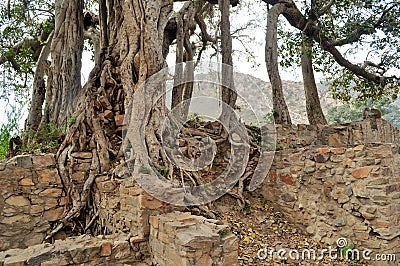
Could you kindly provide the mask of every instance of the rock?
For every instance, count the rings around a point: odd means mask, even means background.
[[[97,186],[100,192],[111,192],[115,190],[116,189],[116,185],[115,182],[111,181],[104,181],[106,182],[101,182],[97,183]]]
[[[337,227],[342,227],[346,225],[346,221],[345,218],[341,217],[339,218],[338,218],[334,221],[334,225]]]
[[[330,148],[318,148],[317,152],[320,154],[326,154],[330,152]]]
[[[365,212],[360,214],[362,214],[362,218],[363,217],[367,220],[372,220],[376,218],[377,217],[373,214],[371,214],[369,213]]]
[[[48,155],[40,156],[32,156],[32,162],[35,167],[39,167],[42,168],[47,167],[54,166],[56,162],[55,163],[55,158],[54,154],[46,154]]]
[[[366,183],[364,182],[357,182],[352,189],[353,192],[355,197],[369,198],[370,194],[368,188],[367,190]]]
[[[45,190],[38,194],[42,197],[44,197],[59,198],[62,194],[62,189],[56,188],[49,188]]]
[[[281,199],[285,202],[295,202],[296,200],[296,195],[292,193],[285,193],[281,195]]]
[[[355,178],[359,179],[368,177],[371,172],[373,168],[372,166],[367,166],[365,167],[359,168],[355,170],[352,171],[352,176]]]
[[[153,198],[150,196],[143,196],[139,198],[141,198],[141,202],[140,202],[142,207],[147,209],[154,210],[159,208],[163,206],[163,202],[162,202],[157,199]]]
[[[114,117],[114,113],[110,110],[106,110],[104,113],[104,117],[108,119],[112,119]]]
[[[116,114],[114,118],[115,120],[116,126],[121,126],[125,125],[125,123],[124,118],[125,118],[123,114],[117,114],[117,116]]]
[[[59,208],[50,210],[46,211],[45,210],[44,216],[43,216],[45,220],[53,222],[59,220],[62,216],[64,212],[64,208],[62,207]]]
[[[14,216],[5,218],[1,221],[1,223],[6,224],[13,224],[17,222],[26,223],[28,223],[30,220],[30,216],[28,215],[18,215]]]
[[[211,266],[213,265],[213,261],[211,257],[209,255],[205,254],[197,261],[196,266],[198,265],[199,266]]]
[[[31,168],[32,166],[32,159],[30,155],[19,155],[15,157],[11,160],[15,159],[17,163],[17,165],[23,168]]]
[[[340,155],[345,153],[346,149],[342,147],[340,148],[333,148],[332,147],[331,152],[337,155]]]
[[[72,157],[80,159],[91,159],[92,157],[92,153],[90,152],[75,152],[71,154]]]
[[[30,214],[33,215],[39,214],[43,212],[44,211],[44,207],[40,205],[32,205],[30,209]]]
[[[32,180],[33,179],[27,178],[23,178],[23,179],[19,181],[19,184],[22,186],[33,186],[35,185]]]
[[[40,183],[55,184],[61,183],[58,173],[57,169],[43,169],[45,170],[36,171],[37,177],[38,175],[38,180]]]
[[[335,147],[343,145],[343,144],[340,139],[340,136],[337,134],[333,134],[328,137],[328,145],[331,146]]]
[[[117,177],[123,179],[123,178],[127,178],[129,177],[131,173],[128,168],[128,167],[121,165],[119,165],[114,169],[113,174]]]
[[[345,195],[342,196],[338,198],[338,203],[341,204],[347,203],[349,200],[350,202],[350,200],[349,196]]]
[[[329,159],[325,158],[325,156],[321,154],[318,154],[314,156],[314,158],[315,162],[320,163],[324,163]]]
[[[72,180],[78,183],[84,183],[85,179],[85,172],[79,171],[74,173],[73,173],[71,177]]]
[[[21,207],[25,206],[29,206],[30,205],[30,201],[26,198],[23,196],[11,196],[5,200],[6,203],[12,206]]]
[[[314,226],[310,225],[312,226],[308,226],[306,229],[306,232],[311,235],[315,234],[315,230],[316,231]]]
[[[100,256],[105,257],[107,257],[111,255],[112,253],[112,247],[111,243],[107,242],[108,243],[103,243],[101,247]]]

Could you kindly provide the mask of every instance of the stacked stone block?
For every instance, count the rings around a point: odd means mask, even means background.
[[[384,252],[400,254],[400,242],[398,237],[400,230],[400,155],[397,145],[387,144],[367,144],[349,148],[339,147],[309,147],[290,150],[278,151],[273,165],[261,191],[264,196],[285,213],[286,217],[301,228],[306,230],[313,238],[326,244],[334,246],[338,238],[343,237],[358,247],[373,250],[375,254]]]
[[[8,161],[4,161],[0,163],[0,181],[1,185],[0,196],[0,251],[12,248],[22,248],[37,244],[42,242],[46,233],[51,227],[51,222],[57,221],[63,214],[66,201],[63,190],[62,183],[55,165],[54,155],[51,154],[43,156],[23,155],[15,157]]]
[[[203,217],[191,215],[190,213],[175,212],[162,215],[150,217],[150,234],[149,243],[152,254],[158,266],[170,266],[174,265],[185,266],[202,266],[221,265],[230,266],[238,264],[238,238],[230,232],[228,227],[220,223],[216,220],[207,219]]]
[[[14,249],[2,252],[0,252],[0,266],[22,266],[31,265],[52,266],[75,265],[93,265],[127,266],[131,265],[140,266],[150,265],[150,259],[148,251],[148,246],[146,242],[138,243],[131,243],[129,237],[125,235],[115,235],[92,237],[88,235],[84,235],[79,237],[69,238],[63,241],[58,240],[53,244],[41,244],[33,246],[23,250],[19,249]]]

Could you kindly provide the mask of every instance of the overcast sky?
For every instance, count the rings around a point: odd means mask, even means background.
[[[242,36],[249,36],[241,39],[248,49],[247,53],[242,43],[235,37],[233,41],[233,47],[236,52],[234,54],[234,67],[236,71],[254,76],[268,82],[268,77],[264,59],[265,34],[266,24],[266,12],[264,4],[249,0],[243,0],[242,8],[233,8],[233,15],[231,19],[232,31],[249,23],[253,25],[238,33]],[[280,69],[282,80],[302,81],[301,68],[284,69]],[[91,56],[89,52],[84,52],[83,56],[82,73],[82,84],[86,83],[88,75],[95,64],[90,60]],[[355,57],[349,58],[355,62],[360,63],[364,61],[367,49],[360,49]],[[169,66],[174,65],[175,59],[175,55],[172,48],[167,60]],[[0,112],[0,122],[6,121],[5,112]],[[319,73],[315,73],[318,83],[324,77]],[[209,60],[211,51],[203,56],[203,60]],[[284,26],[289,30],[293,30],[291,25]],[[181,6],[177,5],[174,10],[178,10]],[[221,60],[221,57],[211,59],[212,60]],[[0,102],[0,107],[4,106],[4,102]],[[286,24],[285,19],[282,18],[282,22]],[[345,51],[347,48],[345,47],[341,50]],[[252,57],[251,61],[246,57]],[[249,5],[245,3],[254,3]]]

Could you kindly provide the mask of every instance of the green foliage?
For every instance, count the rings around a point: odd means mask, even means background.
[[[315,70],[323,73],[334,98],[348,103],[356,101],[361,103],[369,99],[376,100],[396,100],[399,93],[400,81],[395,75],[399,71],[400,61],[400,56],[398,52],[400,48],[400,22],[398,18],[400,14],[400,3],[395,1],[377,1],[345,0],[343,1],[335,1],[330,10],[317,19],[316,25],[320,28],[320,35],[334,41],[344,41],[337,47],[349,61],[355,61],[363,68],[370,73],[391,78],[383,82],[372,82],[358,76],[338,64],[329,53],[323,50],[314,42],[310,56],[312,56]],[[287,68],[300,66],[301,47],[303,40],[301,31],[292,32],[287,26],[277,29],[281,39],[279,50],[280,64]],[[306,17],[313,18],[328,1],[312,1],[314,6],[310,6],[308,0],[298,4],[300,9]],[[365,60],[373,63],[364,64]],[[361,57],[359,51],[363,51]],[[372,66],[375,63],[379,67]]]
[[[200,126],[200,124],[204,122],[204,120],[201,116],[196,113],[191,113],[190,115],[189,113],[188,119],[194,126],[196,128]]]
[[[362,118],[363,109],[362,107],[358,107],[351,105],[347,104],[345,105],[335,106],[328,109],[326,116],[328,123],[346,123],[357,120],[361,120]]]
[[[400,128],[400,108],[397,103],[391,103],[383,100],[375,102],[372,104],[364,102],[359,104],[352,105],[348,104],[332,107],[327,111],[326,117],[329,123],[346,123],[357,120],[361,120],[363,117],[363,112],[366,107],[372,107],[381,110],[382,114],[382,118],[386,120],[395,126]]]
[[[27,0],[16,0],[14,1],[4,1],[0,2],[0,86],[0,105],[2,108],[12,102],[14,107],[13,112],[7,115],[7,120],[5,124],[1,126],[1,153],[0,157],[4,157],[5,152],[8,152],[8,139],[14,135],[19,133],[19,122],[22,118],[22,112],[26,110],[25,106],[27,106],[30,99],[30,95],[34,74],[34,70],[40,51],[40,45],[44,46],[47,40],[40,38],[51,32],[54,27],[54,1],[49,1],[41,0],[37,1]],[[19,109],[17,113],[15,109]]]
[[[27,136],[28,140],[29,140],[27,144],[23,146],[20,152],[23,153],[34,153],[38,152],[42,153],[51,152],[55,152],[61,143],[66,133],[67,127],[65,126],[60,127],[56,126],[55,122],[52,120],[47,124],[42,127],[38,132],[32,135]]]
[[[350,244],[346,246],[341,249],[340,250],[342,255],[346,255],[347,253],[355,248],[355,245],[354,244]]]
[[[9,59],[0,66],[2,74],[1,85],[3,97],[6,94],[11,94],[15,91],[24,91],[29,94],[28,86],[32,83],[35,65],[39,52],[32,49],[34,43],[39,40],[40,44],[44,45],[46,40],[41,39],[44,33],[50,33],[54,27],[54,2],[41,0],[37,1],[23,0],[18,0],[14,1],[4,1],[0,3],[0,57]]]
[[[274,119],[278,114],[279,113],[275,110],[272,110],[263,117],[267,123],[272,123],[270,124],[274,123],[275,120]]]
[[[248,203],[244,203],[246,204],[241,208],[240,212],[243,214],[247,215],[251,214],[252,209],[252,205]]]
[[[6,113],[7,122],[1,125],[0,128],[0,160],[5,159],[8,154],[9,148],[9,143],[10,139],[18,133],[19,129],[19,124],[21,113],[15,106],[9,105],[8,106],[12,108],[9,112],[5,107]]]
[[[164,176],[166,176],[169,170],[170,169],[166,166],[162,166],[159,172],[162,172],[160,173]]]

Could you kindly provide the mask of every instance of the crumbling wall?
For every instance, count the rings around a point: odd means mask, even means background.
[[[61,180],[55,167],[54,155],[51,154],[43,156],[37,156],[23,155],[15,157],[7,162],[0,163],[0,182],[1,186],[0,193],[0,251],[12,248],[22,248],[37,244],[42,242],[46,232],[51,228],[51,223],[58,220],[62,216],[66,202],[63,191]]]
[[[277,150],[300,148],[310,146],[324,146],[341,147],[359,145],[364,144],[383,143],[400,144],[400,135],[399,130],[383,119],[365,119],[367,120],[355,121],[350,123],[338,125],[276,125],[277,137]]]
[[[209,266],[216,265],[227,266],[238,265],[238,238],[230,232],[228,226],[223,224],[216,220],[209,219],[199,216],[194,216],[189,213],[175,212],[162,215],[149,217],[151,225],[149,243],[152,255],[159,266],[179,265],[180,266]]]
[[[96,178],[96,188],[95,199],[96,203],[99,207],[99,217],[107,232],[110,233],[122,232],[129,233],[139,241],[147,241],[150,231],[149,216],[156,215],[170,212],[174,210],[182,210],[182,207],[175,207],[167,203],[161,201],[151,196],[135,182],[125,168],[121,167],[114,171],[113,177],[107,176],[103,176]]]
[[[335,246],[337,239],[341,237],[346,238],[349,244],[353,243],[359,248],[370,249],[376,254],[395,254],[400,255],[400,158],[398,140],[399,133],[397,129],[382,120],[378,120],[378,128],[374,127],[372,120],[353,123],[349,128],[341,129],[338,134],[335,127],[316,132],[306,130],[296,132],[297,143],[325,143],[325,145],[313,145],[291,149],[287,146],[276,152],[274,162],[268,176],[260,190],[266,199],[270,200],[274,206],[280,209],[291,222],[297,225],[315,239],[327,245]],[[292,136],[293,132],[288,131],[285,136]],[[281,135],[280,139],[284,144],[283,139],[289,139]],[[392,145],[392,137],[397,137]],[[375,136],[366,139],[362,136]],[[377,142],[371,143],[370,138]]]
[[[193,265],[207,265],[211,263],[218,265],[237,264],[237,239],[216,221],[186,214],[170,213],[182,209],[171,206],[152,197],[136,184],[125,166],[118,166],[113,173],[96,177],[93,197],[98,210],[99,220],[95,222],[101,225],[105,235],[117,233],[126,240],[116,240],[104,245],[104,237],[85,239],[75,238],[53,244],[35,245],[41,243],[54,222],[62,216],[66,202],[65,193],[55,165],[54,155],[49,154],[44,156],[24,155],[0,163],[0,251],[8,250],[0,254],[0,265],[21,265],[43,259],[43,265],[56,265],[77,264],[94,265],[102,262],[111,265],[130,263],[138,266],[137,258],[150,258],[151,254],[146,252],[144,246],[150,240],[151,251],[155,260],[162,265],[167,265],[171,261]],[[287,218],[310,234],[316,240],[331,245],[340,237],[345,237],[349,243],[381,253],[386,252],[400,254],[400,178],[399,131],[384,120],[379,119],[354,122],[343,126],[278,126],[277,151],[271,171],[259,191],[285,214]],[[87,177],[92,153],[73,153],[73,172],[72,181],[80,187]],[[111,247],[111,255],[106,256],[103,249]],[[29,246],[34,247],[16,251],[11,248],[25,248]],[[49,255],[48,246],[56,252]],[[178,234],[183,237],[175,239]],[[74,244],[80,248],[73,249]]]
[[[142,266],[151,265],[151,259],[148,250],[147,242],[135,243],[131,243],[130,239],[128,235],[113,235],[93,237],[88,235],[84,235],[79,237],[68,238],[64,240],[58,240],[53,244],[41,244],[33,246],[23,250],[19,249],[14,249],[2,252],[0,252],[0,266],[32,265],[53,266],[74,265],[105,265],[116,266],[129,265]]]

